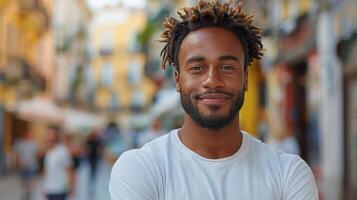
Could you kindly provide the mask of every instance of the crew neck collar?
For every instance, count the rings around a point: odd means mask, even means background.
[[[242,143],[239,149],[233,154],[227,157],[222,158],[214,159],[207,158],[200,155],[189,148],[184,144],[182,142],[180,138],[179,137],[179,129],[174,129],[176,130],[173,130],[172,134],[176,143],[181,151],[191,157],[197,158],[204,161],[209,162],[227,162],[241,156],[247,149],[247,148],[249,141],[249,137],[246,132],[242,131],[241,130],[242,136]]]

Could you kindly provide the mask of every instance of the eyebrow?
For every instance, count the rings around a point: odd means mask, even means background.
[[[206,59],[202,56],[192,56],[194,57],[190,57],[186,62],[186,64],[187,64],[195,62],[201,62],[205,60]],[[220,61],[229,60],[233,60],[239,62],[239,59],[237,57],[230,55],[222,55],[224,56],[220,56],[219,59]]]
[[[239,62],[239,59],[237,57],[230,55],[222,55],[224,56],[221,56],[220,55],[219,60],[223,61],[224,60],[233,60]]]
[[[192,56],[194,57],[190,57],[186,62],[186,64],[192,63],[195,62],[200,62],[205,60],[205,58],[201,56]]]

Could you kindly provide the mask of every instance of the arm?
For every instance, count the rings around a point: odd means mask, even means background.
[[[307,163],[297,156],[293,161],[289,168],[287,172],[287,176],[285,184],[283,196],[282,200],[303,200],[307,199],[312,200],[319,200],[317,187],[311,170]]]
[[[69,194],[70,196],[74,194],[75,185],[76,181],[75,176],[75,171],[73,167],[69,167],[68,169],[67,167],[68,174],[69,178],[68,176],[69,184]]]
[[[22,160],[20,156],[16,151],[15,154],[15,159],[16,167],[17,167],[21,168],[19,169],[24,168],[24,165]]]
[[[157,188],[153,171],[153,165],[152,161],[148,162],[150,160],[147,156],[145,157],[140,150],[133,150],[123,153],[114,165],[112,171],[109,185],[109,189],[111,200],[153,200],[158,199]]]
[[[16,167],[19,167],[20,169],[24,167],[23,164],[20,154],[20,150],[18,149],[20,149],[19,145],[20,147],[19,141],[16,141],[14,145],[14,149],[13,147],[15,157],[15,161]]]
[[[63,156],[61,157],[62,163],[65,168],[67,172],[68,184],[68,192],[70,196],[74,194],[75,184],[75,172],[73,160],[68,148],[68,147],[63,146],[65,147],[61,150],[63,150],[61,155]]]

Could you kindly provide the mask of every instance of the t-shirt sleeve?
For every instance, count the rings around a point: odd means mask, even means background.
[[[109,186],[109,190],[111,198],[111,200],[153,200],[158,199],[157,191],[155,181],[151,164],[154,163],[147,163],[148,159],[145,155],[141,154],[140,150],[131,150],[122,154],[118,160],[117,160],[112,169]]]
[[[283,200],[319,200],[318,193],[316,183],[311,170],[305,161],[300,158],[301,157],[296,156],[288,168],[286,172],[286,178],[283,195]]]
[[[61,154],[61,158],[62,162],[61,163],[67,168],[73,167],[73,162],[72,157],[70,153],[66,147],[65,147],[60,150],[62,150]]]

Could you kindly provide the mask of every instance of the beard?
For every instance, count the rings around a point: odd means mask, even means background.
[[[236,117],[244,103],[244,92],[238,92],[235,97],[232,101],[230,108],[227,115],[223,116],[218,116],[217,112],[220,108],[220,106],[213,106],[209,107],[211,113],[207,115],[202,114],[199,110],[197,103],[199,99],[194,96],[193,99],[196,99],[195,104],[189,94],[181,92],[180,95],[181,103],[185,111],[193,120],[193,121],[201,127],[204,128],[214,129],[218,130],[222,128],[227,126]]]

